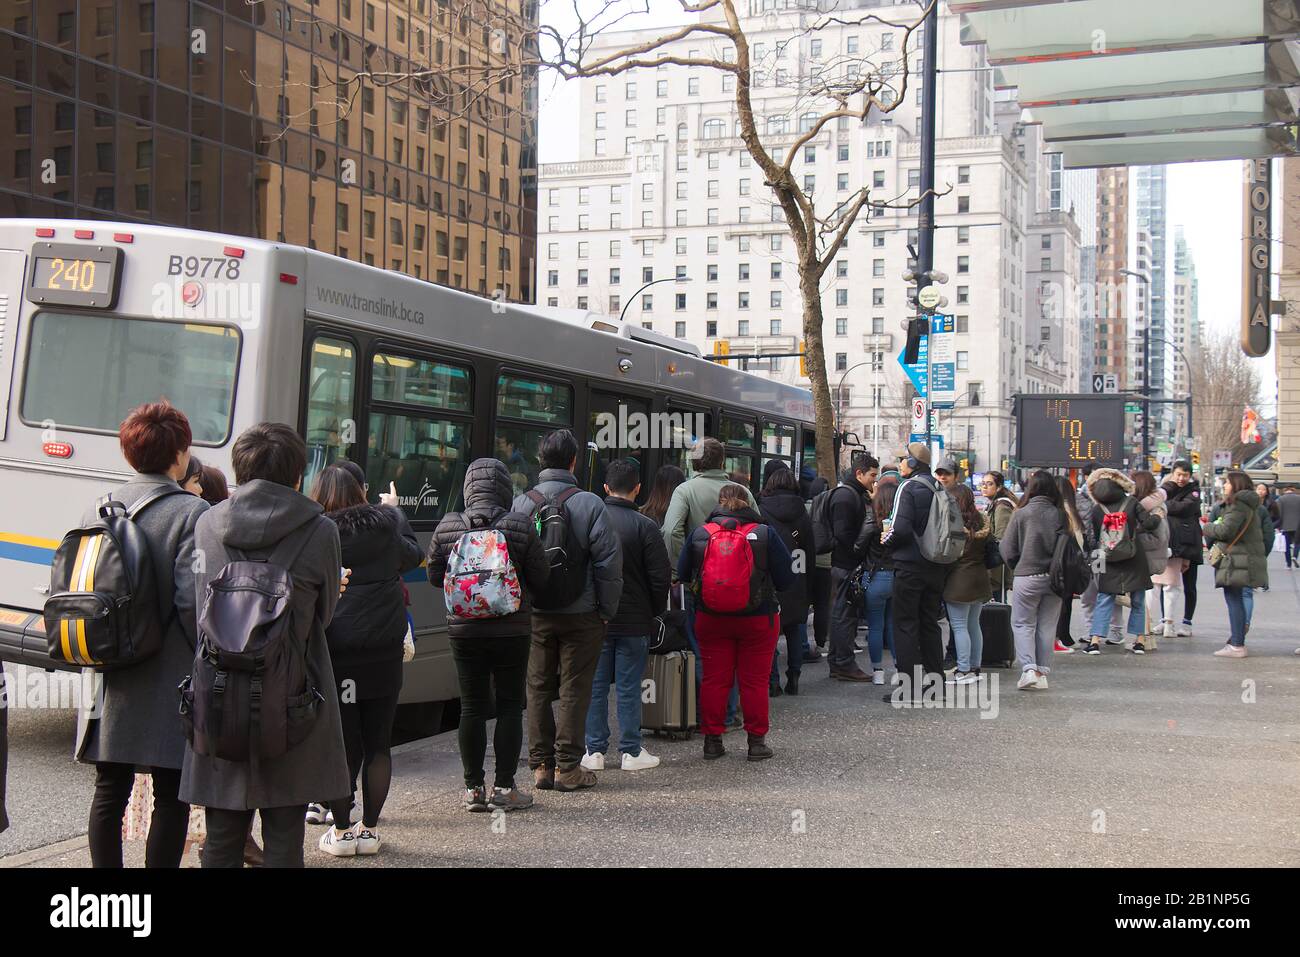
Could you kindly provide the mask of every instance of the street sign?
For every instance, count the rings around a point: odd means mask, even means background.
[[[933,315],[931,319],[928,349],[930,368],[929,397],[933,406],[937,408],[952,408],[956,401],[955,356],[955,321],[953,316]]]
[[[1112,373],[1108,374],[1099,373],[1092,375],[1092,392],[1098,394],[1113,394],[1118,392],[1118,376]]]
[[[1142,410],[1142,407],[1140,403],[1132,402],[1127,402],[1124,407],[1124,411],[1129,414],[1141,414]]]
[[[1086,465],[1117,467],[1122,466],[1125,445],[1123,403],[1122,397],[1084,394],[1068,396],[1040,394],[1018,396],[1018,446],[1016,459],[1033,467],[1079,467]]]
[[[918,291],[917,300],[922,308],[927,310],[934,309],[939,303],[942,297],[941,292],[937,286],[933,285],[927,285]]]
[[[1217,469],[1220,468],[1230,468],[1232,463],[1232,454],[1230,450],[1222,450],[1220,449],[1213,452],[1213,467]]]
[[[925,397],[917,396],[912,401],[912,415],[911,432],[913,441],[923,440],[926,431],[927,411],[927,403]]]
[[[903,352],[898,355],[898,362],[919,395],[925,397],[928,393],[928,379],[927,368],[928,346],[928,336],[922,335],[919,340],[918,359],[916,363],[908,364],[903,361]]]

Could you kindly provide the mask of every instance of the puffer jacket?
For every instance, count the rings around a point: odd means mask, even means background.
[[[1184,558],[1194,565],[1200,565],[1204,560],[1204,550],[1201,532],[1202,497],[1200,487],[1193,481],[1182,487],[1171,480],[1164,483],[1162,487],[1167,495],[1166,508],[1170,530],[1169,545],[1174,556]]]
[[[1236,493],[1232,502],[1225,505],[1219,518],[1204,527],[1205,541],[1219,544],[1221,550],[1227,552],[1215,570],[1215,587],[1242,587],[1261,588],[1269,585],[1264,522],[1268,520],[1267,510],[1262,507],[1257,493],[1251,490]]]
[[[531,593],[546,583],[550,573],[550,566],[532,520],[529,516],[509,510],[513,491],[510,475],[504,463],[492,458],[482,458],[470,463],[464,482],[464,499],[466,506],[463,512],[446,514],[439,523],[430,542],[427,564],[428,579],[435,588],[442,588],[451,550],[467,530],[483,528],[498,529],[505,533],[509,555],[520,581],[522,592],[520,608],[512,615],[491,619],[462,619],[448,615],[448,633],[451,638],[521,637],[531,634]]]
[[[780,537],[794,560],[794,586],[778,594],[783,618],[787,621],[805,621],[808,611],[808,575],[813,563],[815,551],[811,518],[799,493],[794,491],[772,491],[760,495],[760,514],[763,519]]]
[[[1160,520],[1158,525],[1151,531],[1141,531],[1138,536],[1138,544],[1145,553],[1150,571],[1153,576],[1163,573],[1170,557],[1170,528],[1167,518],[1166,502],[1167,494],[1163,488],[1157,488],[1156,492],[1142,499],[1140,504],[1149,514],[1157,516]]]
[[[946,583],[944,597],[947,601],[963,603],[976,602],[988,602],[993,595],[985,563],[985,550],[992,530],[987,514],[981,518],[981,527],[973,532],[968,531],[968,539],[962,555],[954,565]]]
[[[1087,486],[1090,496],[1096,505],[1092,512],[1089,523],[1089,543],[1099,542],[1102,523],[1107,512],[1124,511],[1135,538],[1141,530],[1153,531],[1162,518],[1148,514],[1132,496],[1134,485],[1127,476],[1115,469],[1099,468],[1088,477]],[[1140,540],[1136,540],[1136,554],[1132,558],[1121,561],[1107,559],[1104,569],[1097,577],[1099,591],[1108,594],[1125,594],[1150,589],[1152,572]]]
[[[373,662],[389,661],[395,665],[400,662],[407,625],[402,574],[419,566],[422,555],[418,544],[402,534],[403,524],[394,508],[366,503],[326,514],[338,528],[343,566],[351,570],[347,589],[340,598],[326,633],[336,679],[342,680],[350,676],[353,666]]]

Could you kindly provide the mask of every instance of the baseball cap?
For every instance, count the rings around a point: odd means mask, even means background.
[[[942,471],[956,476],[958,470],[958,465],[956,460],[953,456],[948,456],[941,460],[939,464],[933,470],[937,472]]]

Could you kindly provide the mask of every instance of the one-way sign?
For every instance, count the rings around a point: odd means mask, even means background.
[[[1108,374],[1097,373],[1092,376],[1092,389],[1093,393],[1104,394],[1113,394],[1118,392],[1118,376],[1112,373]]]

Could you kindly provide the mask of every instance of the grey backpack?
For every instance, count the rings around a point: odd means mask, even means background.
[[[316,529],[312,523],[279,543],[266,559],[251,559],[235,549],[227,549],[235,557],[207,585],[198,622],[198,640],[192,672],[180,685],[182,723],[194,752],[236,762],[277,758],[307,738],[324,698],[311,682],[306,661],[306,643],[296,639],[292,607],[293,579],[289,570]]]
[[[926,560],[939,564],[953,564],[961,558],[968,540],[968,534],[959,508],[955,498],[929,476],[914,476],[903,482],[920,481],[930,485],[933,491],[927,524],[917,541],[919,551]],[[901,498],[901,485],[895,504],[895,513]]]

